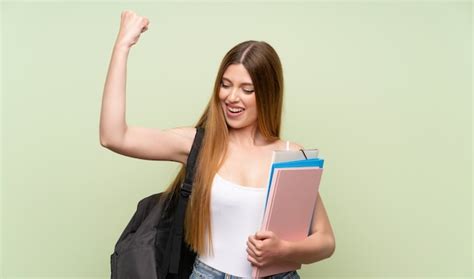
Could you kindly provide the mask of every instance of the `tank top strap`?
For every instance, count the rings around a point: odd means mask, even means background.
[[[289,141],[286,141],[286,150],[290,150],[289,147]]]

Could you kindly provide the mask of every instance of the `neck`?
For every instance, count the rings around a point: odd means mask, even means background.
[[[254,125],[246,127],[237,129],[229,128],[229,143],[239,146],[249,148],[262,145],[267,144],[266,139],[262,136],[257,127],[257,125]]]

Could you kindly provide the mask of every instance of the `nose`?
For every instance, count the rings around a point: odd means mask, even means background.
[[[230,93],[227,98],[229,101],[233,103],[238,102],[239,98],[238,93],[238,88],[234,89],[233,89]]]

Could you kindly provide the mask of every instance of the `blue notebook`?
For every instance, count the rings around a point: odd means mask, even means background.
[[[287,168],[291,167],[295,168],[302,167],[316,167],[323,168],[324,163],[324,159],[318,158],[312,158],[310,159],[300,160],[283,162],[279,162],[273,163],[271,167],[269,183],[267,189],[267,193],[265,202],[265,206],[264,208],[266,209],[268,198],[270,192],[270,188],[272,184],[273,175],[276,168]]]

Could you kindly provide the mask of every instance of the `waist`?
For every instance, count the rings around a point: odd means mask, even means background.
[[[223,278],[227,279],[248,278],[252,278],[251,275],[242,277],[236,276],[219,270],[209,265],[202,261],[199,256],[197,256],[193,266],[193,271],[190,278],[201,278],[201,275],[207,278]],[[300,279],[299,275],[294,269],[293,271],[289,271],[265,277],[260,277],[266,279]]]

